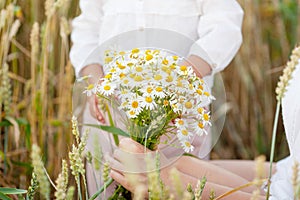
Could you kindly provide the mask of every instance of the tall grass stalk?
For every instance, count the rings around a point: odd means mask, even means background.
[[[275,150],[276,134],[278,125],[279,113],[280,113],[281,101],[278,101],[277,103],[275,116],[273,129],[272,138],[271,148],[270,161],[269,175],[268,182],[268,187],[266,197],[266,199],[269,199],[270,191],[271,179],[273,172],[273,168],[274,154]]]

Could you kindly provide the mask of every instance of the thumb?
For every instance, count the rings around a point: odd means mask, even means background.
[[[129,138],[125,138],[121,139],[121,140],[119,144],[119,146],[122,150],[127,151],[131,153],[144,153],[144,148],[145,150],[144,146],[137,142]],[[149,151],[147,148],[147,152]]]

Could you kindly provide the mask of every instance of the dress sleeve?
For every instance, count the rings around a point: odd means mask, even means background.
[[[219,72],[225,68],[230,62],[233,58],[237,52],[242,42],[242,35],[241,31],[243,16],[243,11],[239,4],[234,0],[197,0],[200,12],[200,17],[197,31],[199,38],[192,46],[189,54],[198,56],[205,60],[212,68],[213,73]]]
[[[102,9],[103,4],[102,0],[80,0],[80,4],[81,14],[73,20],[72,25],[72,30],[71,39],[73,43],[70,53],[70,59],[75,69],[76,76],[78,76],[81,69],[86,66],[90,64],[94,64],[99,63],[100,65],[100,60],[97,56],[91,57],[91,53],[95,50],[98,44],[100,28],[102,23],[103,10]]]

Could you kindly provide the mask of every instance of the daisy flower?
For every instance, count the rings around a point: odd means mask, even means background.
[[[175,126],[179,129],[186,129],[188,125],[186,121],[182,118],[176,118],[175,121]]]
[[[207,131],[205,129],[205,123],[204,125],[203,121],[199,120],[201,121],[195,121],[192,125],[192,127],[194,131],[198,136],[202,136],[203,134],[207,135]]]
[[[185,114],[191,114],[195,112],[195,105],[193,99],[188,99],[190,100],[185,100],[182,104],[182,113]]]
[[[194,146],[187,140],[183,140],[180,142],[184,150],[184,151],[188,153],[193,151],[194,150]]]
[[[153,110],[157,105],[155,102],[153,97],[149,96],[144,96],[146,97],[143,97],[142,103],[142,107],[150,110]]]
[[[103,82],[99,85],[98,86],[97,91],[101,94],[107,96],[111,95],[111,93],[112,95],[115,89],[116,89],[116,85],[114,83],[106,81]]]
[[[188,128],[184,128],[182,129],[178,129],[177,132],[177,136],[179,140],[186,140],[192,137],[193,136],[192,132],[187,129]]]
[[[151,84],[146,84],[148,85],[143,85],[141,89],[140,90],[140,91],[144,97],[149,96],[153,98],[154,98],[154,86]]]
[[[137,113],[135,110],[130,110],[126,111],[126,113],[129,118],[136,118],[138,114]]]
[[[204,112],[201,117],[201,118],[203,121],[204,125],[208,125],[211,126],[210,118],[209,111],[208,112]]]
[[[159,85],[158,85],[154,87],[153,92],[154,96],[158,97],[162,99],[165,98],[166,95],[163,87]]]
[[[97,93],[97,86],[96,88],[94,84],[89,84],[85,89],[83,92],[84,93],[88,96],[90,96]]]
[[[131,111],[135,111],[135,114],[138,115],[142,110],[142,104],[143,98],[140,98],[142,97],[135,95],[137,96],[135,96],[130,99],[128,99],[128,103],[126,107],[127,108]]]

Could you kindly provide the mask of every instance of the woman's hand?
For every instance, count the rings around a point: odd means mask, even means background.
[[[192,66],[193,69],[196,74],[199,78],[203,78],[203,77],[208,75],[211,74],[212,69],[210,65],[208,63],[198,56],[195,55],[191,55],[181,63],[181,65]]]
[[[104,76],[103,70],[101,65],[99,64],[92,64],[83,68],[80,73],[83,76],[91,75],[91,77],[89,79],[89,83],[92,84],[97,84],[100,78]],[[99,108],[99,102],[97,96],[93,94],[93,95],[89,96],[87,101],[88,101],[89,106],[90,114],[100,122],[103,123],[105,123],[105,121],[103,113]]]
[[[124,138],[120,141],[119,148],[114,151],[113,157],[106,157],[112,169],[111,170],[110,175],[114,180],[133,193],[137,193],[142,194],[145,198],[147,195],[147,183],[148,181],[146,169],[144,169],[146,165],[145,160],[145,155],[147,155],[143,153],[151,153],[151,151],[147,149],[146,152],[144,146],[128,138]]]

